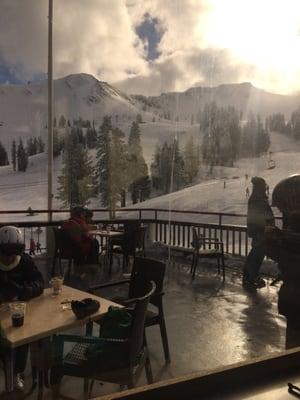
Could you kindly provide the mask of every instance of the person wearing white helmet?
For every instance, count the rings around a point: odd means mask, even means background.
[[[252,247],[247,257],[243,270],[243,287],[248,290],[254,291],[265,286],[265,282],[259,275],[261,265],[265,256],[264,239],[264,234],[266,226],[271,226],[275,224],[274,216],[271,208],[268,202],[268,198],[266,192],[267,185],[265,181],[262,177],[253,177],[251,181],[253,188],[250,196],[248,202],[247,225],[248,235],[252,240]]]
[[[13,226],[5,226],[0,228],[0,302],[18,300],[27,301],[42,294],[44,289],[44,283],[42,275],[38,270],[30,256],[24,253],[25,246],[22,234],[20,230]],[[25,369],[26,365],[28,350],[28,346],[21,346],[16,349],[15,368],[16,372],[15,383],[16,388],[23,389],[23,384],[22,375]]]

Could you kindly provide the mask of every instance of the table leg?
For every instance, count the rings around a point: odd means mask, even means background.
[[[14,352],[15,352],[13,348],[10,348],[5,358],[5,388],[7,392],[12,392],[14,389]]]

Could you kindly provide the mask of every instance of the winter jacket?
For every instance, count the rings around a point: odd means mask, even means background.
[[[282,277],[283,283],[279,291],[278,302],[278,310],[280,314],[299,320],[300,318],[300,298],[299,294],[300,284],[300,233],[285,229],[282,230],[274,227],[268,229],[265,234],[265,242],[266,254],[275,261],[278,262],[278,266]]]
[[[44,283],[43,278],[41,274],[38,270],[30,256],[24,253],[21,257],[19,262],[17,266],[12,269],[8,271],[4,271],[0,268],[0,301],[10,301],[15,298],[18,298],[19,300],[26,301],[38,296],[42,294],[44,289]]]
[[[266,226],[270,225],[274,225],[274,216],[271,208],[268,202],[267,198],[264,194],[253,192],[249,198],[248,203],[247,223],[248,233],[249,237],[253,238],[253,237],[264,232]]]
[[[89,228],[84,219],[79,217],[73,217],[63,223],[62,228],[65,232],[74,245],[79,248],[81,255],[87,255],[90,253],[92,246],[91,241],[93,240],[89,237],[88,232]]]

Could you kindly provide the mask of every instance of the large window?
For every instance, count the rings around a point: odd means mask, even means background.
[[[66,209],[79,205],[108,210],[95,212],[94,218],[116,219],[140,217],[148,221],[152,256],[161,256],[167,263],[166,316],[172,360],[171,365],[160,375],[164,360],[159,338],[154,335],[153,366],[157,380],[230,364],[284,349],[285,321],[277,312],[278,286],[269,286],[278,271],[270,258],[264,261],[261,270],[268,282],[255,299],[242,289],[242,269],[251,245],[246,226],[247,208],[253,185],[252,178],[257,175],[265,180],[267,200],[271,205],[273,189],[280,180],[299,171],[300,127],[299,94],[299,6],[297,1],[280,1],[154,0],[54,0],[53,31],[53,210]],[[47,209],[48,187],[48,91],[47,86],[48,0],[8,0],[0,3],[0,210],[27,210],[26,215],[0,215],[2,221],[46,221],[47,213],[35,215],[32,210]],[[222,240],[229,274],[225,285],[212,264],[205,264],[192,282],[189,271],[192,260],[194,225],[205,238]],[[275,216],[281,217],[280,210],[273,208]],[[52,218],[61,219],[63,215],[56,213]]]

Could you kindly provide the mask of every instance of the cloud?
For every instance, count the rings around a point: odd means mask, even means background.
[[[183,90],[196,84],[209,85],[231,82],[251,81],[258,86],[270,90],[284,92],[300,89],[300,38],[299,34],[300,12],[299,0],[280,0],[275,4],[269,0],[244,0],[150,0],[54,0],[54,76],[59,77],[72,73],[84,72],[92,74],[99,79],[115,84],[130,93],[158,94],[163,91]],[[28,80],[47,71],[47,11],[48,0],[1,0],[0,29],[0,57],[18,79]],[[156,52],[152,60],[149,54],[149,43],[138,36],[137,29],[145,20],[145,15],[155,22],[155,29],[162,33],[152,37],[157,39],[151,45]],[[272,12],[272,18],[265,17]]]
[[[82,72],[91,73],[104,80],[113,81],[125,78],[129,69],[142,74],[147,68],[143,47],[137,36],[124,3],[117,0],[68,0],[66,1],[54,1],[54,73],[56,77],[71,73]],[[15,67],[16,74],[21,74],[26,80],[31,78],[35,73],[47,72],[47,28],[48,0],[1,0],[0,29],[0,56],[8,64]]]

